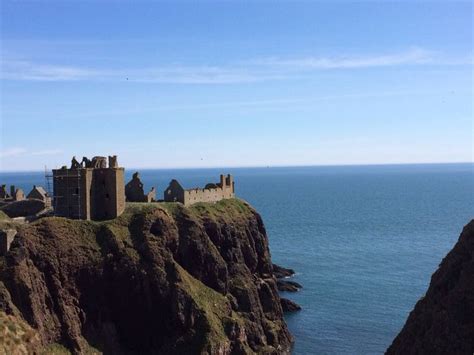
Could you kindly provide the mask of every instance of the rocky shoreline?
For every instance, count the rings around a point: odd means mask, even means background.
[[[294,281],[286,280],[295,274],[294,270],[279,266],[280,265],[273,264],[273,274],[277,280],[277,287],[280,292],[298,292],[303,286]],[[298,304],[293,301],[283,297],[280,297],[280,301],[283,312],[288,313],[298,311],[302,309]]]

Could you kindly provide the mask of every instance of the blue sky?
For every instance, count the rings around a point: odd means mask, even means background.
[[[473,161],[473,63],[472,4],[468,1],[223,1],[219,2],[201,1],[5,1],[1,2],[1,111],[0,170],[36,170],[60,166],[69,162],[72,155],[83,156],[118,154],[121,166],[141,168],[363,164]]]

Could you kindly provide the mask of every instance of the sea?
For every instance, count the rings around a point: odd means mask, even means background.
[[[146,191],[155,186],[160,196],[172,178],[176,178],[187,188],[203,186],[207,183],[217,181],[221,172],[234,174],[237,196],[250,202],[262,215],[268,234],[273,262],[294,269],[297,274],[292,278],[304,286],[300,292],[283,294],[303,307],[301,311],[286,315],[287,324],[295,339],[293,354],[383,354],[402,327],[415,304],[425,294],[432,274],[456,242],[462,229],[474,216],[474,163],[460,164],[291,167],[158,170],[139,170]],[[15,173],[0,173],[0,183],[14,184],[28,192],[34,184],[46,186],[44,172],[21,172]],[[127,181],[136,170],[126,169]]]

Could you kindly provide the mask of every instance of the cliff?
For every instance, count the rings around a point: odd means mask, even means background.
[[[57,343],[75,353],[90,352],[92,348],[105,353],[121,354],[132,353],[172,353],[187,354],[204,353],[221,354],[284,353],[289,351],[292,339],[284,321],[271,261],[265,229],[259,214],[244,202],[234,199],[212,204],[198,204],[188,208],[173,203],[153,204],[130,204],[125,213],[115,220],[102,222],[80,221],[54,217],[46,217],[21,227],[6,257],[1,259],[0,310],[23,319],[37,331],[42,347]]]
[[[457,243],[444,259],[436,272],[432,276],[430,285],[425,297],[419,300],[414,309],[410,314],[405,325],[386,352],[387,355],[398,354],[461,354],[472,355],[474,351],[474,219],[463,230]]]

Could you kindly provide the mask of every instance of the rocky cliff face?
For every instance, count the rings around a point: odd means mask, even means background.
[[[53,217],[41,219],[20,229],[8,255],[1,260],[0,306],[5,312],[25,319],[38,333],[43,346],[57,342],[75,353],[88,352],[92,347],[102,352],[115,354],[138,353],[221,354],[288,353],[292,339],[284,321],[269,252],[267,236],[260,216],[248,205],[238,200],[226,200],[213,205],[200,203],[188,209],[176,204],[131,204],[125,214],[112,221],[100,222],[79,221]]]
[[[414,309],[410,314],[405,325],[388,350],[386,354],[461,354],[472,355],[474,351],[474,219],[464,229],[457,243],[444,259],[436,272],[433,274],[429,288],[425,296],[416,305]]]

